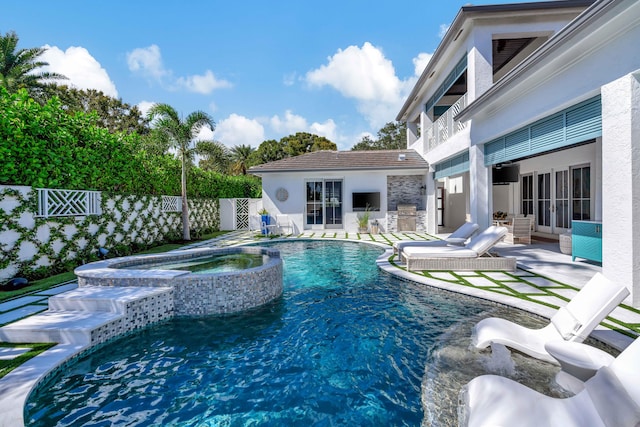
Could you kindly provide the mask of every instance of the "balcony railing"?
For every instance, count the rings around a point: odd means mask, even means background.
[[[465,128],[467,124],[466,122],[455,121],[454,117],[467,106],[467,94],[465,94],[455,103],[441,116],[435,121],[431,127],[427,129],[425,133],[426,141],[426,151],[429,151],[440,145]]]

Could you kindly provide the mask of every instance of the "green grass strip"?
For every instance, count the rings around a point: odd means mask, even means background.
[[[22,344],[6,343],[0,343],[0,347],[5,348],[30,348],[30,350],[10,360],[0,360],[0,378],[2,378],[14,369],[34,357],[54,346],[58,344],[54,343],[26,343]]]

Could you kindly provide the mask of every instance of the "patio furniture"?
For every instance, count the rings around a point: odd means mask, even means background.
[[[583,258],[591,261],[602,262],[602,223],[595,221],[584,221],[572,220],[572,262],[577,257]]]
[[[459,409],[459,425],[471,427],[490,426],[516,426],[527,427],[556,426],[571,427],[600,426],[604,427],[640,425],[640,382],[637,380],[640,372],[636,361],[640,359],[640,339],[636,339],[608,366],[601,367],[594,376],[584,383],[585,389],[573,396],[565,399],[549,397],[509,379],[495,375],[483,375],[475,378],[462,388],[459,397],[460,405],[465,405]]]
[[[566,390],[570,391],[576,394],[584,389],[584,383],[595,375],[599,369],[604,366],[608,366],[616,359],[608,353],[599,349],[582,343],[557,340],[545,344],[545,348],[548,353],[558,361],[562,369],[556,374],[555,379],[556,383]]]
[[[529,218],[531,222],[531,230],[532,232],[535,231],[536,221],[536,216],[532,214],[517,214],[516,217],[520,217]]]
[[[505,243],[513,244],[522,242],[523,243],[531,244],[531,219],[527,217],[516,217],[512,219],[511,225],[507,226],[508,231],[504,239]]]
[[[571,255],[572,253],[572,237],[571,230],[567,232],[559,235],[559,240],[560,252],[567,255]]]
[[[516,259],[511,257],[495,257],[488,255],[489,250],[504,238],[507,230],[503,227],[492,226],[472,238],[465,246],[413,246],[405,247],[400,253],[400,257],[406,264],[407,270],[447,270],[464,271],[487,270],[515,270],[516,264]]]
[[[286,234],[292,234],[293,232],[293,224],[290,219],[288,215],[284,214],[280,214],[276,215],[276,220],[277,228],[280,234],[284,234],[284,231],[286,230],[289,232]]]
[[[278,235],[282,235],[284,229],[288,229],[290,235],[293,231],[293,226],[290,220],[288,215],[284,214],[277,214],[272,222],[268,223],[262,222],[262,229],[265,230],[267,235],[277,234]]]
[[[422,241],[410,240],[404,240],[396,242],[393,245],[394,253],[396,254],[402,251],[406,247],[414,246],[418,247],[423,246],[437,246],[456,245],[461,246],[476,232],[479,227],[477,223],[466,222],[458,228],[445,239],[441,240]]]
[[[557,365],[558,361],[549,354],[545,348],[546,343],[557,340],[562,340],[580,342],[584,341],[593,330],[629,293],[628,289],[623,285],[611,282],[600,273],[596,273],[565,307],[561,307],[553,317],[548,325],[540,329],[530,329],[501,318],[486,318],[477,323],[473,332],[472,342],[476,348],[481,349],[488,347],[491,343],[499,343],[541,360],[547,361]]]

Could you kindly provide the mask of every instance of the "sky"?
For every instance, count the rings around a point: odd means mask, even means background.
[[[348,150],[366,135],[374,137],[385,124],[394,120],[404,101],[459,10],[467,1],[401,0],[384,2],[367,0],[281,1],[230,1],[208,0],[177,1],[115,0],[101,2],[33,0],[5,2],[0,15],[0,34],[15,31],[19,38],[18,48],[45,47],[48,51],[40,58],[49,63],[48,69],[69,77],[64,83],[82,89],[93,88],[147,111],[153,103],[168,103],[184,117],[198,109],[211,115],[216,124],[214,131],[204,130],[198,139],[213,139],[231,147],[242,144],[258,147],[263,140],[280,138],[300,131],[328,137],[341,150]],[[475,5],[506,2],[476,0]]]

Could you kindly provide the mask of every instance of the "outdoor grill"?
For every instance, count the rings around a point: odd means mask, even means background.
[[[416,212],[417,208],[415,204],[398,204],[397,209],[398,213],[397,228],[398,231],[416,231]]]

